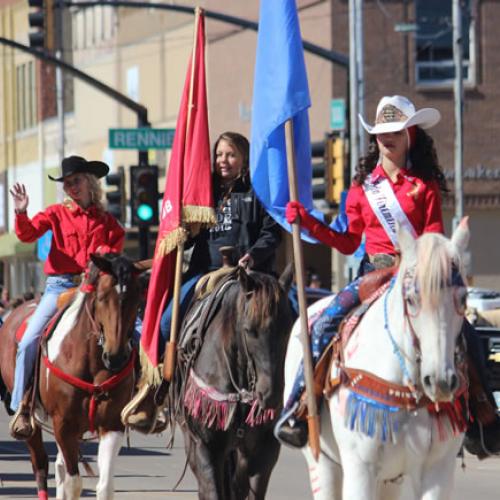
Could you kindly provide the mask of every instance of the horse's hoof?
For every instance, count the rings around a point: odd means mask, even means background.
[[[300,448],[304,447],[307,443],[308,438],[308,434],[307,423],[302,421],[297,421],[293,427],[287,422],[284,422],[278,430],[276,434],[279,440],[285,444],[296,448]]]

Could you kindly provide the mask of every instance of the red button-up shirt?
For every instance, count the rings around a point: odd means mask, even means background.
[[[352,254],[360,244],[364,232],[366,236],[366,252],[370,254],[383,253],[395,255],[396,251],[389,237],[371,207],[362,186],[353,184],[349,190],[346,202],[346,213],[348,220],[348,227],[345,233],[338,232],[328,227],[328,233],[315,224],[308,228],[311,234],[317,237],[321,241],[332,246],[344,254]],[[387,178],[402,209],[418,235],[428,232],[444,233],[439,187],[436,181],[425,181],[413,176],[406,170],[401,170],[394,183],[387,175],[380,164],[373,170],[371,180],[375,181],[383,177]]]
[[[99,211],[94,205],[85,210],[73,202],[69,205],[61,204],[51,205],[45,210],[36,214],[31,220],[26,213],[16,214],[15,229],[16,234],[21,241],[29,243],[35,241],[47,231],[51,229],[53,233],[50,252],[44,266],[45,273],[49,275],[70,273],[77,274],[84,271],[90,258],[90,253],[122,252],[124,240],[124,230],[113,216],[106,212]]]

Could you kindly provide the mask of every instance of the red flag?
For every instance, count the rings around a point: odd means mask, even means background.
[[[160,217],[160,223],[147,299],[141,338],[141,362],[149,382],[155,383],[159,382],[157,367],[159,363],[159,331],[160,319],[173,289],[177,245],[186,239],[186,227],[192,223],[201,223],[207,225],[215,223],[211,179],[210,147],[206,90],[204,17],[201,10],[195,18],[195,38],[193,52],[190,59],[181,101],[169,166]]]

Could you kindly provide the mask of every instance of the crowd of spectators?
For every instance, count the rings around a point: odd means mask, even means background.
[[[18,296],[11,298],[8,288],[4,286],[0,285],[1,292],[0,293],[0,325],[2,324],[11,312],[11,311],[25,302],[35,299],[35,294],[30,291]]]

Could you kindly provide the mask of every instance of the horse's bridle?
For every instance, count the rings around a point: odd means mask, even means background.
[[[412,322],[410,318],[415,318],[421,313],[421,305],[418,305],[416,312],[411,313],[409,309],[410,295],[409,290],[413,287],[413,293],[418,295],[419,291],[416,282],[416,268],[415,266],[406,270],[403,276],[402,296],[403,302],[403,310],[404,318],[410,332],[412,340],[412,344],[416,353],[416,366],[419,373],[422,356],[420,341]],[[451,279],[446,283],[441,286],[456,287],[464,287],[465,285],[458,266],[452,262],[452,268]],[[456,311],[459,315],[464,315],[465,309],[458,304],[457,294],[454,292],[454,304]],[[391,337],[392,337],[388,328],[388,319],[385,305],[384,305],[386,329]],[[412,385],[413,385],[406,369],[402,367],[405,374]],[[387,304],[387,296],[390,292],[393,285],[392,283],[385,298]],[[457,344],[456,350],[461,349]],[[396,347],[399,351],[399,346]]]
[[[97,293],[94,289],[94,295],[89,300],[85,301],[85,310],[92,327],[89,333],[95,335],[97,338],[97,345],[103,347],[105,342],[104,330],[102,326],[98,325],[94,317],[92,310],[95,309],[95,304]],[[113,278],[117,279],[117,284],[119,288],[118,295],[118,305],[120,313],[118,316],[118,330],[121,331],[122,327],[122,313],[121,315],[124,295],[127,289],[127,284],[123,282],[123,275],[116,278],[114,275]],[[102,271],[98,274],[109,274]]]

